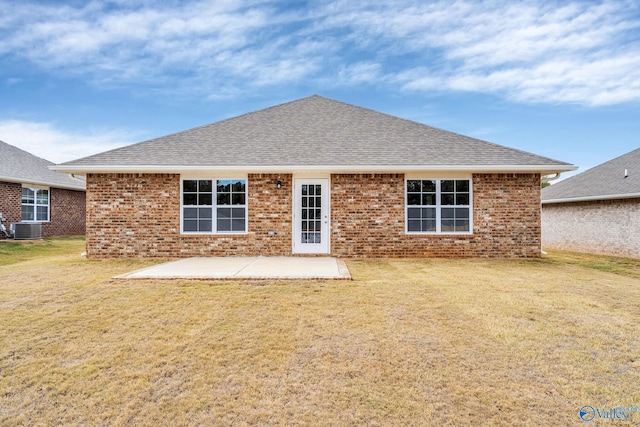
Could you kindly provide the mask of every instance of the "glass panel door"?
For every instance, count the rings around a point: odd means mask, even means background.
[[[298,179],[295,183],[294,208],[294,238],[293,247],[294,253],[329,253],[328,231],[329,227],[328,190],[328,179]]]

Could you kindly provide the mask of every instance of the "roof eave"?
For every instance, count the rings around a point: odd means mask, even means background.
[[[543,175],[552,174],[576,170],[576,166],[564,164],[556,165],[275,165],[263,166],[259,165],[203,166],[168,165],[71,165],[62,164],[49,167],[50,169],[59,172],[78,174],[97,173],[175,173],[207,171],[257,173],[312,172],[337,173],[362,173],[379,172],[396,173],[442,171],[458,171],[484,173],[539,173]]]
[[[607,200],[619,199],[640,198],[640,193],[629,193],[625,194],[599,195],[577,197],[559,198],[555,199],[541,200],[542,204],[549,204],[570,203],[590,201]]]
[[[26,178],[14,177],[8,177],[0,176],[0,181],[17,183],[20,184],[25,184],[46,187],[58,188],[62,189],[82,191],[86,191],[84,183],[77,186],[71,184],[67,184],[59,183],[48,181],[35,180]]]

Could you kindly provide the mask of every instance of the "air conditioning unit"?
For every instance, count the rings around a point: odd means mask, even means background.
[[[42,239],[41,223],[13,223],[14,229],[14,240],[23,240]]]

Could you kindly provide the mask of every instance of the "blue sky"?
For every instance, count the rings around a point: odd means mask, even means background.
[[[0,139],[57,163],[316,94],[572,163],[583,170],[640,147],[640,5],[635,1],[426,1],[396,0],[389,2],[362,0],[293,1],[225,0],[182,1],[126,0],[104,1],[0,1]]]

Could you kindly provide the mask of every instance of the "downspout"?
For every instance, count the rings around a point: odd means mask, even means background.
[[[548,183],[551,181],[553,181],[559,178],[561,174],[561,172],[558,172],[553,176],[546,175],[541,179],[542,183]],[[545,251],[541,248],[541,255],[547,255],[547,252]],[[541,210],[542,208],[542,202],[541,204]]]

